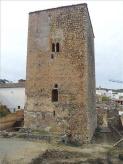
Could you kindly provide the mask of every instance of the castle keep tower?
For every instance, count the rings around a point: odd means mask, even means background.
[[[91,140],[96,127],[96,120],[95,97],[95,74],[94,51],[94,36],[88,9],[86,4],[75,5],[62,7],[40,11],[32,12],[29,15],[28,47],[27,62],[27,74],[26,93],[27,97],[25,113],[25,127],[29,127],[33,129],[39,129],[48,130],[51,132],[56,132],[60,135],[67,134],[70,136],[73,141],[78,141],[82,143]]]

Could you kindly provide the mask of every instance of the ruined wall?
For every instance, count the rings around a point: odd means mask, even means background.
[[[82,142],[90,140],[94,132],[96,126],[95,101],[95,85],[93,40],[93,34],[91,24],[88,13],[86,3],[81,5],[77,5],[65,7],[31,13],[29,19],[28,49],[27,62],[27,77],[26,90],[27,98],[25,114],[25,127],[30,127],[36,129],[43,129],[47,128],[51,131],[56,132],[62,134],[69,133],[72,137],[73,140],[78,140]],[[58,87],[58,102],[52,102],[52,90],[57,83]],[[58,42],[60,46],[59,52],[52,52],[52,43],[56,43]]]

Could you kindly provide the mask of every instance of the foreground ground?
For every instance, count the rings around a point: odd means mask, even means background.
[[[67,146],[63,144],[51,142],[52,143],[37,141],[28,141],[24,139],[16,138],[0,138],[0,164],[29,164],[27,163],[36,164],[82,164],[122,164],[123,162],[122,160],[119,160],[119,154],[123,154],[123,148],[117,148],[113,149],[113,142],[103,142],[100,144],[98,143],[88,144],[81,146],[77,147],[68,145]]]
[[[5,138],[0,138],[0,164],[10,162],[8,163],[17,164],[15,163],[20,164],[18,163],[22,164],[26,164],[32,160],[30,159],[37,157],[40,153],[41,152],[46,150],[48,146],[47,144],[43,143],[27,141],[23,139],[11,138],[12,139],[8,138],[9,139]]]

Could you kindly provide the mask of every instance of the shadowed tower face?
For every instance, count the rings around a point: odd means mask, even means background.
[[[56,132],[60,135],[66,134],[71,137],[71,140],[75,141],[75,140],[81,143],[91,140],[96,127],[95,93],[95,75],[94,52],[94,36],[92,27],[86,3],[85,4],[76,5],[63,7],[41,11],[32,12],[29,16],[28,46],[27,63],[27,74],[26,93],[27,97],[25,115],[25,127],[29,127],[35,129],[49,129],[50,132]]]

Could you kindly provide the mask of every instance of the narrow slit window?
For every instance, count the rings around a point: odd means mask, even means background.
[[[57,44],[56,42],[56,52],[59,52],[60,47],[58,42]]]
[[[52,43],[52,52],[55,52],[55,43]]]
[[[55,111],[53,111],[53,115],[55,118]]]
[[[51,53],[51,59],[55,58],[54,57],[53,53],[52,55]]]
[[[58,89],[53,89],[52,92],[52,102],[57,102],[58,100]]]

